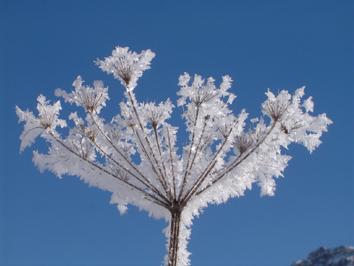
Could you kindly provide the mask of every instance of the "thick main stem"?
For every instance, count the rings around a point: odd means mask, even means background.
[[[169,242],[168,255],[168,261],[167,266],[177,266],[178,256],[179,240],[180,226],[181,210],[177,209],[173,209],[175,210],[171,210],[170,234]]]

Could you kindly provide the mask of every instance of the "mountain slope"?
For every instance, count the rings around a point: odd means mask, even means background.
[[[303,260],[300,260],[292,264],[292,266],[354,266],[354,247],[348,247],[340,246],[340,247],[329,249],[321,247],[313,252],[311,252],[307,258]]]

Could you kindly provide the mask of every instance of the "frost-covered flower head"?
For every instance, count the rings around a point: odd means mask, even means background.
[[[84,81],[82,79],[79,75],[72,84],[75,90],[70,93],[65,92],[64,90],[58,89],[55,90],[55,95],[58,97],[63,97],[66,102],[73,103],[84,108],[88,112],[93,114],[94,113],[98,114],[101,110],[106,104],[106,102],[109,98],[108,93],[108,89],[103,86],[103,81],[94,81],[93,87],[85,86],[83,85]]]
[[[263,112],[274,120],[278,120],[283,113],[284,113],[288,106],[291,96],[287,91],[283,90],[276,96],[269,90],[265,93],[268,97],[267,101],[264,102],[262,106],[263,108]]]
[[[117,46],[113,51],[111,56],[107,57],[103,60],[96,60],[96,64],[105,72],[111,74],[116,78],[120,80],[123,86],[125,86],[127,90],[132,90],[137,86],[137,81],[142,75],[145,70],[150,69],[150,64],[151,60],[155,57],[155,53],[150,50],[151,49],[141,51],[141,53],[131,52],[128,47],[121,47]]]
[[[185,104],[189,100],[197,105],[210,102],[214,99],[218,99],[220,97],[228,97],[227,102],[231,104],[236,97],[233,93],[227,92],[231,88],[232,80],[230,76],[226,75],[222,77],[222,81],[218,89],[215,84],[215,80],[210,76],[206,81],[199,75],[195,75],[192,82],[189,73],[183,73],[179,78],[180,91],[178,93],[179,96],[181,96],[178,101],[178,105],[181,106]]]
[[[23,151],[27,147],[31,145],[37,137],[43,133],[48,132],[55,133],[55,128],[59,127],[63,128],[67,126],[66,121],[58,118],[61,107],[60,100],[51,105],[44,95],[39,95],[37,98],[37,106],[38,116],[36,117],[32,112],[28,111],[24,111],[16,106],[16,112],[20,122],[25,122],[24,130],[20,137],[21,141],[21,145],[20,150]]]
[[[253,145],[254,141],[254,140],[251,134],[245,133],[243,133],[235,137],[234,143],[235,147],[238,151],[238,152],[242,154],[243,153],[249,148]]]
[[[161,102],[158,104],[152,102],[143,104],[139,106],[139,110],[140,110],[143,117],[145,117],[145,121],[151,124],[152,127],[156,127],[160,125],[166,120],[170,118],[172,111],[173,105],[169,99],[167,101],[163,102]]]
[[[41,126],[45,129],[54,129],[58,126],[63,127],[67,126],[65,121],[58,118],[59,113],[61,109],[61,105],[59,101],[56,102],[52,105],[50,105],[50,101],[46,100],[46,97],[42,95],[39,95],[37,99],[37,109],[39,114],[38,117]]]
[[[169,123],[174,105],[169,99],[158,104],[140,102],[136,99],[134,88],[145,70],[150,68],[150,63],[155,54],[148,49],[138,53],[130,51],[127,47],[116,47],[110,56],[96,62],[103,71],[114,75],[126,87],[125,98],[120,104],[120,112],[108,121],[99,114],[109,98],[107,90],[100,81],[95,81],[92,87],[84,85],[81,76],[77,77],[73,83],[74,90],[70,92],[57,89],[55,93],[67,102],[84,108],[85,112],[72,112],[69,116],[70,121],[68,130],[55,131],[57,127],[66,127],[66,121],[58,118],[61,105],[59,101],[52,104],[42,95],[38,96],[37,115],[17,108],[17,112],[20,122],[24,122],[24,130],[20,137],[22,150],[33,143],[36,138],[40,136],[48,143],[47,153],[34,152],[33,161],[41,171],[47,169],[59,176],[66,175],[76,175],[89,184],[112,193],[111,203],[115,203],[122,214],[130,204],[145,210],[154,217],[168,220],[170,229],[165,231],[168,238],[168,266],[189,266],[189,253],[187,248],[193,217],[197,216],[209,204],[217,204],[225,202],[230,198],[242,196],[254,184],[259,184],[262,195],[274,195],[276,186],[276,178],[282,176],[291,156],[287,155],[287,148],[292,143],[302,143],[311,153],[321,142],[320,138],[332,122],[325,114],[313,115],[314,105],[311,97],[304,99],[304,88],[299,88],[292,94],[284,90],[277,94],[268,91],[262,107],[263,116],[252,120],[252,125],[248,128],[246,124],[248,114],[244,109],[236,115],[231,105],[236,96],[229,91],[233,80],[228,76],[223,76],[220,85],[211,77],[205,79],[198,75],[191,76],[185,73],[179,77],[179,87],[177,104],[181,109],[188,137],[184,144],[177,139],[178,128]]]

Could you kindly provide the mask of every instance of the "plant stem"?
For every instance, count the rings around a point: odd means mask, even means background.
[[[170,266],[177,266],[178,256],[178,251],[180,227],[181,210],[179,209],[172,209],[171,212],[170,233],[169,243],[168,256],[168,261],[167,265]]]

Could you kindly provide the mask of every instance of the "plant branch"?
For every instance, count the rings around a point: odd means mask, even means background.
[[[155,169],[155,164],[152,163],[148,154],[141,138],[139,135],[138,131],[137,131],[133,128],[132,128],[135,135],[139,143],[144,154],[150,163],[151,166],[153,171],[157,177],[157,178],[159,182],[162,186],[167,197],[168,196],[169,196],[167,188],[164,184],[162,177],[161,177],[157,171],[156,167]]]
[[[139,169],[127,158],[126,157],[113,143],[111,139],[106,135],[102,129],[95,120],[92,114],[91,113],[91,118],[94,123],[100,132],[108,142],[121,157],[135,170],[148,185],[146,186],[148,187],[156,193],[166,201],[168,202],[168,200],[158,189],[158,188],[153,185],[148,178],[143,175]],[[113,161],[118,165],[119,163],[114,160]]]
[[[212,170],[216,164],[219,156],[227,142],[228,141],[234,127],[237,122],[235,122],[230,128],[228,133],[225,137],[224,141],[223,142],[216,153],[213,158],[209,163],[208,165],[189,191],[184,198],[183,201],[185,203],[190,199],[200,186],[203,182],[207,176]]]
[[[151,144],[146,134],[139,115],[133,98],[131,92],[127,89],[128,98],[129,98],[133,111],[138,122],[140,128],[143,133],[144,137],[145,140],[152,156],[159,171],[160,175],[161,175],[159,179],[162,185],[165,190],[167,195],[169,195],[169,190],[167,187],[167,183],[165,178],[159,165],[155,155],[152,148]],[[154,164],[147,152],[146,154],[150,162],[153,167]],[[140,140],[141,145],[144,146],[143,142]],[[146,147],[145,150],[146,152]]]
[[[163,195],[154,187],[147,183],[122,165],[113,158],[98,145],[96,141],[92,140],[91,140],[94,145],[99,149],[102,154],[103,154],[112,161],[120,168],[122,169],[127,173],[128,173],[137,180],[148,188],[153,191],[159,196],[160,196],[162,201],[165,201],[166,205],[169,202],[167,198]]]
[[[186,180],[190,175],[192,171],[192,169],[194,165],[195,160],[199,152],[201,145],[202,140],[205,132],[207,122],[205,119],[203,126],[201,134],[199,138],[198,143],[197,145],[191,161],[185,175],[186,175]],[[183,194],[181,194],[181,197],[183,197]]]
[[[172,177],[173,189],[174,199],[176,199],[176,179],[174,171],[173,161],[172,156],[172,150],[170,137],[170,133],[167,125],[167,133],[169,149],[170,162]]]
[[[259,146],[264,142],[271,133],[275,127],[277,123],[277,120],[274,120],[270,128],[266,134],[250,149],[239,156],[223,171],[209,184],[205,187],[196,193],[196,195],[198,195],[202,193],[212,186],[213,185],[221,180],[225,175],[231,171],[245,160],[252,154],[256,151]]]
[[[192,139],[189,147],[188,156],[186,167],[186,169],[184,173],[183,181],[182,182],[182,186],[179,192],[178,200],[180,200],[182,196],[184,188],[185,188],[187,181],[187,170],[189,167],[190,159],[193,145],[194,145],[195,134],[197,121],[199,115],[199,111],[200,105],[197,105],[196,108],[196,113],[195,118],[193,124],[193,126]]]
[[[164,172],[164,176],[166,177],[166,184],[168,184],[167,179],[167,174],[166,167],[164,163],[164,161],[162,155],[161,147],[158,135],[157,128],[157,127],[153,125],[154,134],[155,136],[155,140],[157,145],[160,158],[162,167]],[[172,200],[172,196],[171,187],[173,186],[167,186],[167,187],[169,191],[169,195]]]
[[[49,135],[58,143],[67,150],[79,158],[86,162],[92,166],[108,175],[109,175],[118,180],[122,182],[133,189],[137,190],[138,191],[143,194],[145,198],[163,207],[168,208],[168,205],[164,202],[154,196],[143,189],[120,177],[110,172],[101,166],[81,156],[77,153],[71,148],[64,143],[61,139],[56,137],[52,132],[48,132]]]

